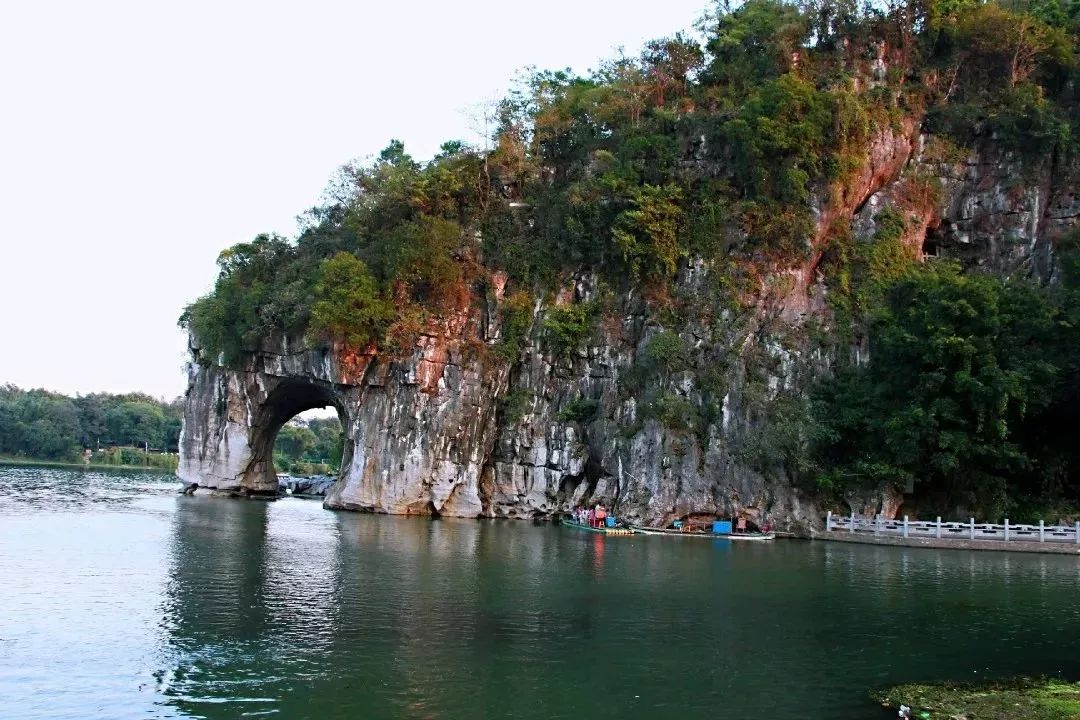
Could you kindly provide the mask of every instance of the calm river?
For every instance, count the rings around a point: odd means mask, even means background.
[[[1020,673],[1080,675],[1080,559],[1074,557],[899,549],[791,541],[763,545],[652,537],[610,538],[525,522],[440,521],[327,512],[318,502],[290,499],[273,503],[177,497],[174,478],[154,475],[0,468],[0,717],[22,719],[180,717],[527,719],[677,717],[876,720],[883,714],[865,698],[869,687],[908,680],[969,679]]]

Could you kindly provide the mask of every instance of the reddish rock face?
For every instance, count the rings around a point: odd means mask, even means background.
[[[782,304],[785,315],[792,319],[823,310],[822,304],[814,302],[815,294],[813,287],[818,281],[817,274],[830,232],[837,222],[848,223],[869,198],[900,178],[902,170],[912,155],[917,123],[907,119],[898,130],[891,127],[881,128],[872,138],[859,169],[831,194],[824,203],[816,221],[816,231],[810,242],[809,260],[789,273],[794,281]]]
[[[377,350],[374,342],[359,352],[343,344],[339,343],[332,348],[341,372],[338,378],[338,383],[344,385],[355,385],[361,383],[366,372],[375,358]]]

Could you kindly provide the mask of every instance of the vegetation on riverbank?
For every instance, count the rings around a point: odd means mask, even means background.
[[[101,469],[153,469],[174,473],[178,465],[178,444],[182,418],[182,399],[163,402],[141,393],[119,394],[99,393],[72,397],[39,389],[25,390],[7,384],[0,387],[0,463],[8,464]],[[343,436],[339,419],[335,418],[297,419],[283,426],[275,442],[274,457],[277,471],[301,475],[336,473],[342,456]]]
[[[28,467],[43,467],[88,470],[132,470],[141,471],[172,472],[176,469],[177,459],[175,455],[171,456],[171,462],[167,464],[156,465],[148,464],[139,465],[125,464],[71,462],[50,460],[44,460],[14,456],[5,456],[0,456],[0,465]]]
[[[115,394],[97,393],[72,397],[40,389],[24,390],[12,385],[0,386],[0,455],[78,463],[87,460],[82,456],[87,450],[92,453],[91,461],[102,465],[136,465],[175,466],[175,459],[166,461],[167,453],[176,453],[182,421],[182,399],[164,402],[142,393]]]
[[[937,263],[905,272],[885,287],[869,322],[869,363],[841,366],[835,375],[817,386],[807,412],[815,439],[796,460],[811,468],[819,485],[837,490],[888,483],[916,488],[927,506],[945,512],[956,504],[993,519],[1020,512],[1028,519],[1060,519],[1042,512],[1058,505],[1080,503],[1080,460],[1073,435],[1080,416],[1080,235],[1074,232],[1059,245],[1060,283],[1049,288],[985,275],[961,273],[958,266]]]
[[[942,683],[938,684],[907,684],[895,686],[871,694],[873,698],[888,707],[895,708],[905,705],[911,708],[913,717],[940,720],[955,718],[1006,720],[1080,720],[1080,684],[1051,679],[1016,679],[1014,680],[975,684]]]

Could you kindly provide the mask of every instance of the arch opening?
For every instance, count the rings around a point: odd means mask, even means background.
[[[279,470],[275,465],[275,445],[283,427],[298,415],[310,410],[330,407],[335,410],[341,427],[341,455],[337,478],[347,468],[352,458],[354,443],[349,437],[349,418],[344,402],[335,389],[328,384],[301,380],[286,380],[271,391],[259,409],[251,429],[250,442],[252,457],[246,473],[246,485],[252,493],[262,495],[277,495],[279,486],[277,474]]]

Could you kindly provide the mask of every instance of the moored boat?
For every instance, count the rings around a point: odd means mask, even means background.
[[[723,535],[701,530],[696,530],[669,528],[651,528],[640,526],[632,525],[631,528],[635,533],[647,535],[659,535],[675,537],[689,537],[719,539],[727,539],[729,535]]]
[[[563,518],[559,523],[564,526],[599,534],[620,536],[623,535],[630,535],[635,534],[635,530],[625,527],[592,526],[588,524],[574,521],[569,519]]]
[[[754,541],[770,541],[775,539],[776,535],[772,532],[761,533],[749,532],[744,532],[742,533],[733,533],[726,537],[731,540]]]

